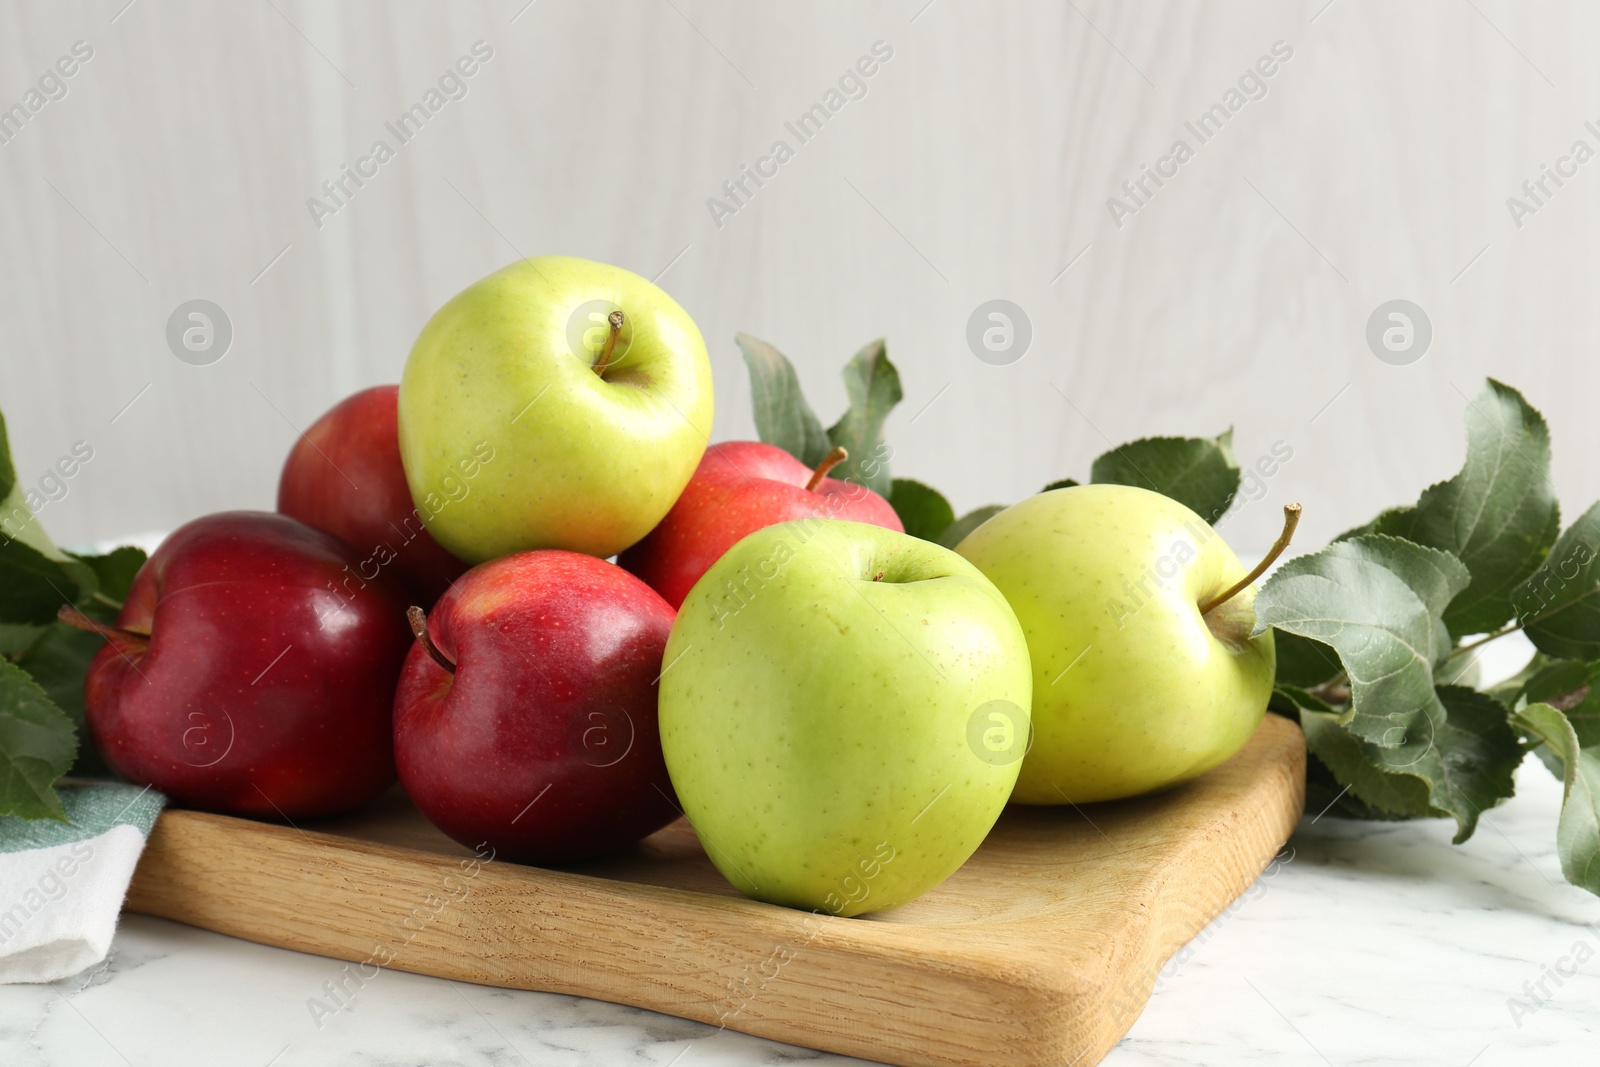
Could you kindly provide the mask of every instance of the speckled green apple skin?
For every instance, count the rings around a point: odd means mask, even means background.
[[[648,533],[669,510],[701,459],[712,426],[713,394],[709,362],[702,336],[688,314],[657,286],[621,268],[571,257],[550,256],[516,262],[464,289],[435,313],[416,340],[402,375],[399,399],[399,439],[408,485],[431,534],[452,554],[475,563],[526,549],[559,548],[605,557],[625,549]],[[592,301],[607,301],[624,311],[632,342],[601,378],[592,368],[590,353],[573,351],[568,329],[573,313]],[[492,460],[481,462],[480,443],[492,448]]]
[[[663,749],[674,788],[712,861],[741,893],[771,903],[847,916],[884,910],[911,900],[946,879],[975,851],[997,819],[1014,784],[1020,761],[997,763],[982,759],[967,742],[973,711],[999,699],[1016,706],[1018,734],[1025,739],[1032,677],[1021,628],[1003,597],[976,569],[947,549],[901,533],[857,522],[815,519],[769,526],[738,541],[694,586],[680,609],[665,650],[659,709]]]
[[[1088,485],[1044,492],[1008,508],[972,532],[955,550],[990,578],[1008,599],[1024,628],[1034,670],[1033,745],[1024,762],[1012,800],[1028,804],[1082,803],[1127,797],[1172,787],[1214,768],[1243,746],[1260,723],[1274,682],[1275,654],[1271,631],[1252,641],[1254,586],[1212,613],[1212,626],[1199,614],[1199,604],[1244,577],[1246,570],[1224,540],[1190,509],[1158,493],[1120,485]]]

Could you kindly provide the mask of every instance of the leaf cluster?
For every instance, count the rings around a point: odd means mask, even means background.
[[[793,364],[771,344],[742,333],[735,337],[750,374],[755,421],[760,441],[780,447],[808,466],[815,467],[834,446],[845,446],[851,457],[833,476],[852,480],[887,498],[908,534],[952,548],[1007,505],[991,503],[958,516],[947,498],[935,488],[913,479],[891,477],[888,465],[894,451],[884,442],[883,427],[890,412],[903,398],[900,379],[881,338],[860,349],[843,370],[850,408],[826,431],[803,395]],[[1241,479],[1228,431],[1215,438],[1154,437],[1135,441],[1102,454],[1090,465],[1089,482],[1138,486],[1173,497],[1213,523],[1226,512],[1237,494]],[[1044,492],[1081,484],[1070,477],[1045,485]]]
[[[84,732],[83,683],[88,664],[103,643],[97,636],[56,621],[59,608],[68,604],[95,621],[112,622],[146,554],[138,548],[123,547],[102,555],[83,555],[59,550],[44,533],[19,490],[3,421],[0,415],[0,587],[0,815],[65,820],[65,814],[53,784],[65,774],[103,775],[108,772],[92,745],[81,742]]]
[[[1466,457],[1459,473],[1424,490],[1413,505],[1390,509],[1315,554],[1298,557],[1279,568],[1256,597],[1257,633],[1275,627],[1279,661],[1272,709],[1300,721],[1309,746],[1308,810],[1360,819],[1452,818],[1458,843],[1471,837],[1481,813],[1512,795],[1514,770],[1534,750],[1566,784],[1557,844],[1568,879],[1600,895],[1600,695],[1593,688],[1600,675],[1600,503],[1583,513],[1563,532],[1550,473],[1550,437],[1544,418],[1514,388],[1490,379],[1466,412]],[[1538,651],[1518,676],[1485,691],[1474,686],[1476,658],[1485,643],[1521,630]]]

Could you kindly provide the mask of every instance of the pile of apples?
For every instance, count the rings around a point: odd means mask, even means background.
[[[515,263],[467,288],[432,316],[413,347],[399,385],[366,389],[332,408],[297,441],[281,473],[277,513],[238,511],[202,517],[176,530],[144,564],[113,627],[82,621],[107,637],[86,678],[87,725],[111,768],[192,808],[292,821],[351,811],[400,781],[417,809],[450,837],[508,860],[547,865],[577,863],[630,845],[685,813],[714,863],[740,891],[761,900],[848,916],[899,905],[944,880],[977,849],[1007,803],[1078,804],[1169,788],[1219,764],[1250,738],[1266,706],[1275,667],[1271,632],[1253,637],[1252,575],[1195,513],[1145,489],[1102,485],[1054,489],[999,513],[953,550],[907,535],[889,502],[861,485],[828,477],[842,449],[814,469],[767,443],[709,443],[714,395],[705,344],[691,317],[658,287],[620,268],[561,256]]]

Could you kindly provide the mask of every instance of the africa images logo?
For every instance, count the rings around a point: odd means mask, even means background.
[[[819,102],[813,104],[795,119],[784,123],[784,128],[796,140],[793,147],[783,138],[774,140],[767,154],[757,158],[753,166],[743,163],[738,174],[722,183],[722,197],[712,196],[705,203],[718,230],[723,227],[725,218],[737,214],[769,180],[777,176],[782,166],[794,158],[798,146],[803,146],[819,134],[827,122],[850,102],[864,99],[869,92],[868,80],[894,57],[894,48],[881,39],[871,45],[871,54],[862,56],[837,79],[836,87],[828,87]]]
[[[1138,175],[1121,183],[1126,199],[1113,195],[1105,201],[1113,223],[1121,230],[1126,217],[1135,215],[1146,206],[1160,188],[1180,174],[1181,168],[1196,156],[1197,150],[1219,135],[1230,120],[1251,102],[1263,99],[1269,94],[1268,82],[1295,54],[1292,46],[1282,39],[1272,43],[1269,55],[1262,55],[1239,76],[1236,86],[1230,86],[1215,103],[1203,111],[1193,120],[1184,122],[1184,129],[1196,141],[1193,146],[1182,137],[1176,139],[1167,153],[1156,159],[1154,167],[1143,163]]]
[[[437,85],[429,87],[418,100],[393,121],[384,123],[384,128],[396,140],[393,146],[384,138],[375,139],[367,154],[356,159],[354,164],[344,164],[333,178],[323,181],[321,188],[324,197],[308,197],[306,205],[313,223],[320,231],[326,217],[336,215],[346,207],[360,190],[380,173],[379,169],[397,157],[398,152],[420,134],[427,123],[451,102],[465,99],[469,92],[469,80],[494,58],[494,49],[481,39],[472,44],[469,55],[463,55],[437,79]]]

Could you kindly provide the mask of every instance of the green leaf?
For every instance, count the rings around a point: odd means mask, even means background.
[[[78,741],[72,723],[23,669],[0,659],[0,815],[11,815],[26,819],[50,818],[65,821],[65,813],[52,785],[72,764]]]
[[[1600,750],[1581,747],[1571,724],[1561,712],[1547,704],[1534,703],[1514,715],[1515,724],[1537,737],[1560,758],[1563,769],[1564,799],[1557,832],[1558,851],[1564,875],[1573,884],[1600,896]]]
[[[1535,647],[1554,657],[1585,660],[1600,659],[1600,550],[1600,502],[1581,515],[1557,540],[1542,564],[1513,594],[1516,616]]]
[[[760,440],[784,449],[808,467],[817,467],[831,447],[827,435],[804,397],[795,371],[789,360],[771,344],[739,332],[735,338],[750,374],[754,419]]]
[[[1059,480],[1052,482],[1044,487],[1040,492],[1047,492],[1058,489],[1078,486],[1080,483],[1071,478],[1064,478]]]
[[[889,499],[907,534],[937,543],[939,536],[956,520],[951,505],[938,491],[922,483],[910,479],[894,478]]]
[[[883,449],[883,426],[890,412],[903,398],[898,372],[888,358],[884,341],[880,339],[863,346],[844,368],[843,375],[850,403],[849,410],[827,431],[831,445],[846,447],[850,457],[841,466],[844,473],[834,475],[862,485],[882,495],[889,495],[891,483],[886,456]]]
[[[1306,710],[1336,715],[1341,714],[1339,709],[1302,687],[1292,685],[1276,684],[1269,699],[1269,705],[1276,703],[1281,710],[1292,710],[1297,719],[1301,711]]]
[[[1231,430],[1214,439],[1163,437],[1141,439],[1112,450],[1095,459],[1091,467],[1090,482],[1136,486],[1164,494],[1182,503],[1213,524],[1222,517],[1234,498],[1240,483],[1240,471],[1231,451]]]
[[[1475,689],[1481,688],[1481,659],[1476,656],[1453,656],[1436,665],[1433,673],[1435,686],[1450,685],[1464,686]]]
[[[1525,696],[1530,703],[1558,703],[1563,696],[1590,685],[1600,668],[1600,664],[1573,660],[1547,660],[1537,670],[1533,670],[1523,681],[1518,695]]]
[[[1387,511],[1375,522],[1375,532],[1389,534],[1452,553],[1466,565],[1472,577],[1469,586],[1448,607],[1443,617],[1453,636],[1491,632],[1513,616],[1512,593],[1544,560],[1559,530],[1559,509],[1549,475],[1550,443],[1545,421],[1516,390],[1490,379],[1483,393],[1469,405],[1466,417],[1467,449],[1465,464],[1458,474],[1425,490],[1414,508]]]
[[[9,495],[0,501],[0,539],[19,541],[50,560],[58,562],[64,561],[66,557],[54,544],[35,517],[27,500],[28,492],[20,482],[13,486]]]
[[[1452,646],[1440,619],[1445,606],[1470,580],[1465,567],[1450,554],[1384,535],[1365,535],[1286,562],[1265,584],[1255,599],[1258,635],[1270,626],[1331,646],[1350,681],[1353,705],[1347,726],[1358,738],[1393,748],[1434,734],[1444,726],[1445,712],[1434,690],[1433,670]]]
[[[1521,693],[1529,703],[1540,703],[1552,706],[1564,714],[1575,731],[1580,748],[1600,748],[1600,685],[1600,662],[1588,662],[1561,660],[1549,664],[1526,681]]]
[[[76,561],[56,562],[19,539],[0,540],[0,623],[46,625],[54,621],[57,610],[64,604],[76,602],[94,591],[94,575],[89,567]]]
[[[1006,505],[984,505],[961,517],[951,524],[938,539],[938,543],[945,547],[953,549],[973,531],[994,516],[1005,510]]]
[[[1336,777],[1316,755],[1308,751],[1305,813],[1315,821],[1323,817],[1330,817],[1371,821],[1400,821],[1407,817],[1394,815],[1367,804],[1356,797],[1352,791]]]
[[[1387,774],[1378,770],[1362,751],[1364,744],[1337,725],[1340,710],[1297,686],[1277,685],[1269,699],[1269,709],[1295,720],[1307,738],[1308,751],[1305,811],[1315,821],[1327,815],[1348,819],[1392,821],[1434,815],[1427,801],[1426,785],[1415,779]],[[1392,811],[1369,804],[1356,794],[1350,783],[1372,779],[1366,790],[1389,800]],[[1340,767],[1337,774],[1330,766]]]
[[[1435,814],[1429,801],[1428,783],[1422,779],[1406,774],[1391,773],[1381,768],[1377,748],[1351,734],[1340,725],[1338,714],[1302,708],[1299,722],[1305,734],[1308,750],[1332,773],[1336,780],[1365,805],[1376,809],[1388,818],[1407,819],[1428,817]]]
[[[1486,692],[1507,707],[1514,708],[1519,701],[1528,682],[1553,661],[1542,652],[1535,651],[1532,657],[1515,675],[1487,688]]]
[[[1447,712],[1445,724],[1432,739],[1418,737],[1400,749],[1373,749],[1382,756],[1385,770],[1414,774],[1429,783],[1430,802],[1437,812],[1455,817],[1458,828],[1454,840],[1458,844],[1471,837],[1481,813],[1514,794],[1513,775],[1525,752],[1508,722],[1508,710],[1488,695],[1462,686],[1438,686],[1437,693]]]
[[[119,606],[125,601],[134,578],[148,557],[143,549],[133,546],[122,546],[102,555],[82,555],[67,553],[71,558],[89,568],[96,578],[96,591],[106,600],[112,601]]]
[[[1331,540],[1335,542],[1348,540],[1371,533],[1382,532],[1382,528],[1390,523],[1400,521],[1403,516],[1413,510],[1408,506],[1387,509],[1365,524],[1345,531]]]
[[[1304,688],[1292,685],[1276,684],[1269,695],[1268,710],[1294,720],[1298,725],[1302,709],[1337,714],[1337,709]]]
[[[21,655],[45,632],[46,628],[41,626],[4,623],[0,623],[0,656],[13,659]]]
[[[9,498],[16,483],[16,475],[14,465],[10,454],[8,434],[3,413],[0,413],[0,501]]]
[[[1335,711],[1302,704],[1299,715],[1309,750],[1368,812],[1348,812],[1352,817],[1400,819],[1453,816],[1457,823],[1456,844],[1471,837],[1481,813],[1513,793],[1513,773],[1524,752],[1507,722],[1507,709],[1482,693],[1461,687],[1444,686],[1437,693],[1447,712],[1445,721],[1436,734],[1409,739],[1402,747],[1380,747],[1351,734]]]
[[[27,489],[17,481],[4,418],[0,413],[0,539],[20,541],[48,559],[60,561],[64,558],[38,522],[27,500]],[[4,585],[5,575],[0,570],[0,585]]]
[[[1275,635],[1276,661],[1276,678],[1279,683],[1306,688],[1313,688],[1340,675],[1342,668],[1337,655],[1328,645],[1280,629]]]
[[[52,623],[17,661],[17,666],[26,671],[54,705],[68,717],[80,738],[89,738],[85,719],[84,694],[85,679],[90,662],[106,642],[98,635],[59,623]],[[79,746],[76,761],[67,773],[80,776],[97,777],[109,776],[111,772],[93,744],[84,743]]]
[[[1506,709],[1488,696],[1460,686],[1434,686],[1434,669],[1452,647],[1439,616],[1469,579],[1464,567],[1447,553],[1383,535],[1366,535],[1286,563],[1257,596],[1258,631],[1267,624],[1331,646],[1351,683],[1351,709],[1325,722],[1301,718],[1310,743],[1315,732],[1319,758],[1363,803],[1398,817],[1418,814],[1416,796],[1425,796],[1427,813],[1454,817],[1459,842],[1471,836],[1480,812],[1511,793],[1513,771],[1523,752],[1506,722]],[[1416,778],[1422,786],[1394,783],[1375,774]]]

